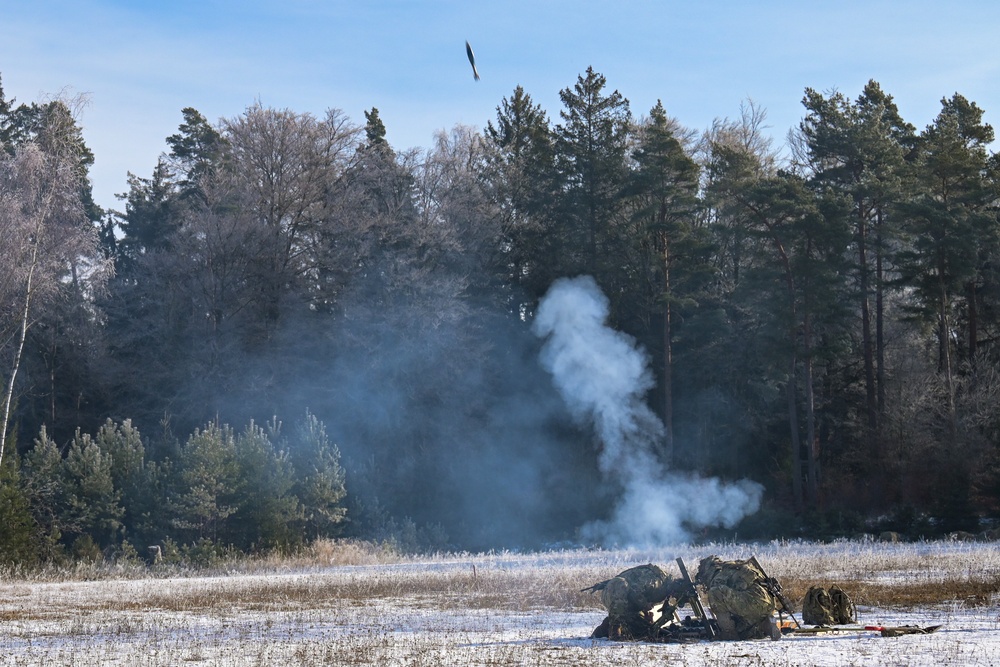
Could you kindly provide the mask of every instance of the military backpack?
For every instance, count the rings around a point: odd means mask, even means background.
[[[835,585],[828,590],[821,586],[813,586],[809,589],[803,602],[802,615],[803,622],[810,625],[825,626],[851,624],[856,622],[856,608],[852,600],[840,587]]]

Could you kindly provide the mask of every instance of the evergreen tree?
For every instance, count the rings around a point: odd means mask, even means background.
[[[730,155],[733,173],[716,182],[717,196],[725,196],[732,206],[741,208],[748,232],[764,242],[754,248],[760,253],[756,262],[749,264],[734,299],[751,305],[751,309],[768,318],[759,331],[763,342],[758,352],[774,366],[768,371],[784,382],[787,422],[790,435],[790,474],[793,500],[798,509],[817,506],[819,494],[819,442],[816,411],[817,361],[822,359],[824,342],[836,339],[843,321],[840,259],[846,251],[847,236],[843,218],[822,210],[801,179],[787,173],[761,178],[744,169],[739,150]]]
[[[181,109],[184,121],[179,127],[179,132],[169,136],[166,141],[170,148],[169,157],[173,171],[180,179],[178,183],[182,200],[198,195],[204,178],[214,173],[224,158],[227,143],[220,132],[208,122],[202,114],[192,107]]]
[[[7,443],[10,451],[0,464],[0,525],[3,529],[0,533],[0,563],[7,565],[12,564],[30,565],[38,560],[39,552],[36,540],[36,527],[32,517],[30,504],[23,489],[20,468],[20,463],[13,440]]]
[[[844,209],[853,230],[853,271],[860,323],[860,351],[864,369],[866,437],[870,457],[880,457],[879,419],[884,407],[885,350],[884,331],[884,303],[893,234],[891,220],[893,208],[905,195],[903,175],[906,155],[913,142],[913,128],[902,120],[891,96],[884,93],[876,82],[870,81],[855,103],[838,92],[827,97],[807,88],[804,104],[808,112],[800,127],[806,145],[813,186],[822,197],[839,196],[849,203]]]
[[[400,163],[399,157],[385,138],[386,129],[378,114],[378,110],[374,107],[371,112],[365,112],[367,121],[365,129],[366,143],[359,147],[344,179],[348,197],[353,207],[343,212],[349,215],[365,215],[360,224],[362,228],[371,225],[381,228],[388,224],[409,225],[416,220],[417,214],[413,199],[415,183],[413,175],[407,167]],[[334,210],[338,222],[342,210]]]
[[[617,91],[605,94],[606,78],[589,67],[584,75],[580,75],[575,86],[561,91],[560,98],[565,108],[560,113],[563,122],[555,128],[556,165],[564,185],[560,209],[563,221],[555,257],[562,275],[588,274],[593,276],[612,301],[612,317],[616,317],[619,303],[618,294],[624,280],[617,270],[617,259],[623,240],[617,227],[621,221],[622,197],[627,175],[626,162],[630,139],[631,119],[628,101]]]
[[[184,542],[191,543],[199,539],[207,539],[216,544],[229,534],[229,519],[239,508],[237,504],[240,494],[245,492],[240,479],[235,437],[231,428],[210,423],[202,429],[196,429],[183,446],[176,467],[173,488],[170,494],[169,503],[173,526]]]
[[[942,100],[942,109],[932,125],[919,136],[916,168],[920,195],[904,206],[913,247],[905,256],[905,279],[913,286],[924,312],[934,321],[938,345],[938,367],[945,384],[949,430],[953,438],[956,434],[955,385],[956,362],[953,341],[956,330],[955,310],[961,297],[965,299],[968,329],[966,351],[973,357],[977,346],[976,286],[979,282],[985,258],[997,244],[996,215],[989,207],[995,200],[995,193],[988,178],[990,164],[986,148],[994,139],[993,127],[982,122],[983,110],[957,93],[950,99]]]
[[[380,148],[385,149],[389,147],[386,137],[386,128],[379,116],[378,108],[374,107],[369,111],[364,112],[366,120],[365,134],[367,143],[365,144],[370,148]]]
[[[87,101],[83,96],[72,99],[58,99],[42,104],[20,105],[8,114],[9,124],[6,133],[10,144],[9,151],[33,142],[42,152],[56,159],[65,160],[70,166],[75,189],[87,217],[93,223],[99,222],[104,212],[93,200],[89,171],[95,160],[94,155],[83,139],[82,129],[77,121],[77,114]]]
[[[99,545],[107,546],[118,540],[123,510],[120,503],[121,493],[114,485],[112,471],[113,461],[88,434],[83,434],[78,430],[71,443],[64,462],[63,482],[65,486],[63,493],[66,501],[66,512],[61,522],[64,539],[68,541],[90,538]]]
[[[298,428],[295,439],[289,444],[296,475],[296,483],[293,491],[301,504],[303,512],[302,520],[305,534],[310,537],[335,537],[342,531],[346,520],[345,498],[347,494],[345,484],[345,472],[340,464],[340,453],[338,447],[329,441],[325,425],[308,411],[305,418]]]
[[[165,161],[161,157],[150,179],[141,178],[131,173],[128,174],[129,192],[122,196],[126,204],[125,212],[118,224],[123,235],[120,242],[119,270],[135,280],[133,265],[142,254],[167,249],[181,222],[177,209],[175,184],[173,175]]]
[[[148,512],[157,499],[151,493],[155,487],[150,485],[145,466],[145,449],[139,431],[132,425],[131,420],[126,420],[119,425],[108,419],[97,431],[94,441],[104,456],[110,459],[110,472],[113,489],[120,496],[123,513],[122,521],[126,536],[135,528],[143,511]]]
[[[287,452],[277,450],[272,442],[280,436],[277,423],[271,425],[270,434],[252,422],[236,437],[235,448],[239,492],[234,501],[235,511],[229,521],[229,542],[245,549],[258,549],[291,546],[301,541],[302,535],[296,532],[302,513],[298,500],[292,492],[295,483],[294,471]]]
[[[34,538],[40,558],[47,563],[60,560],[65,553],[61,541],[63,537],[64,522],[68,509],[68,500],[66,496],[66,486],[63,482],[64,469],[62,455],[43,425],[33,447],[26,453],[23,460],[21,480],[24,495],[28,502],[36,532]]]
[[[4,93],[2,85],[2,77],[0,77],[0,151],[9,155],[13,155],[15,146],[15,135],[16,131],[15,120],[13,116],[16,99],[12,98],[8,100]]]
[[[649,120],[641,130],[638,145],[633,155],[637,165],[630,194],[635,198],[635,217],[640,227],[635,233],[636,258],[630,264],[638,269],[632,281],[643,286],[650,297],[639,302],[646,312],[660,311],[662,370],[659,386],[663,396],[662,413],[665,429],[662,455],[669,465],[674,458],[674,436],[673,423],[674,311],[679,307],[693,305],[705,280],[698,278],[709,273],[707,262],[707,240],[696,224],[698,209],[699,167],[681,145],[660,101],[651,111]]]
[[[496,124],[488,122],[484,135],[491,150],[483,167],[483,176],[489,195],[499,212],[503,237],[500,244],[505,253],[506,284],[523,292],[509,308],[516,317],[530,316],[539,300],[558,275],[560,261],[556,254],[559,247],[556,208],[559,189],[559,177],[554,168],[554,138],[546,114],[519,85],[509,98],[504,98],[497,108]]]
[[[688,402],[687,412],[696,416],[688,438],[699,446],[687,456],[698,462],[699,469],[711,474],[743,475],[752,470],[756,479],[764,479],[774,471],[762,462],[773,457],[776,441],[784,442],[783,435],[789,433],[787,401],[782,399],[787,373],[786,363],[775,364],[770,341],[774,339],[769,306],[785,301],[783,293],[777,301],[773,296],[774,285],[765,283],[766,291],[762,294],[756,280],[759,265],[773,266],[773,246],[756,230],[757,224],[744,202],[745,192],[761,181],[777,177],[776,158],[762,130],[766,115],[760,108],[750,104],[742,106],[739,120],[718,120],[704,137],[702,145],[704,223],[712,241],[714,278],[710,301],[701,303],[699,316],[708,332],[700,337],[711,341],[698,354],[681,357],[689,374],[700,378],[700,390]]]

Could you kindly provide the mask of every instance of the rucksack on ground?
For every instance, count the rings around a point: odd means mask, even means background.
[[[838,621],[833,612],[833,605],[830,593],[823,586],[811,586],[808,591],[802,605],[802,616],[803,622],[810,625],[823,626],[835,625]]]
[[[852,624],[857,622],[856,617],[856,608],[850,597],[840,587],[835,585],[829,589],[829,595],[831,603],[831,612],[837,624]]]

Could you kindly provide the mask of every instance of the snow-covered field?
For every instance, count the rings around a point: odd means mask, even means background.
[[[344,566],[324,564],[206,577],[131,576],[90,581],[46,582],[0,579],[0,665],[545,665],[1000,665],[1000,598],[994,593],[914,608],[887,603],[860,607],[859,620],[866,624],[945,625],[934,635],[884,638],[875,633],[786,637],[779,641],[724,642],[683,644],[618,643],[588,638],[604,615],[596,598],[578,590],[637,563],[655,562],[676,573],[674,558],[681,555],[690,566],[711,552],[726,558],[754,555],[781,581],[882,586],[871,591],[952,582],[997,582],[1000,578],[1000,546],[994,543],[925,543],[892,545],[848,542],[831,544],[722,545],[639,551],[566,551],[551,553],[446,556],[387,564]]]

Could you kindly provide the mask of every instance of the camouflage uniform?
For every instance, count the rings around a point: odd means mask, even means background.
[[[602,603],[609,614],[591,636],[615,639],[641,639],[654,637],[664,623],[672,620],[675,607],[669,604],[669,599],[683,597],[686,586],[683,581],[675,580],[656,565],[648,564],[627,569],[611,579],[599,583],[587,590],[600,592]],[[654,609],[663,603],[661,616],[654,621]],[[677,600],[676,605],[682,604],[684,600]]]
[[[695,581],[706,588],[709,606],[719,625],[719,638],[725,640],[736,640],[766,638],[779,639],[781,634],[774,622],[774,615],[779,607],[778,599],[762,584],[766,579],[765,574],[748,561],[722,561],[715,555],[701,560]]]

